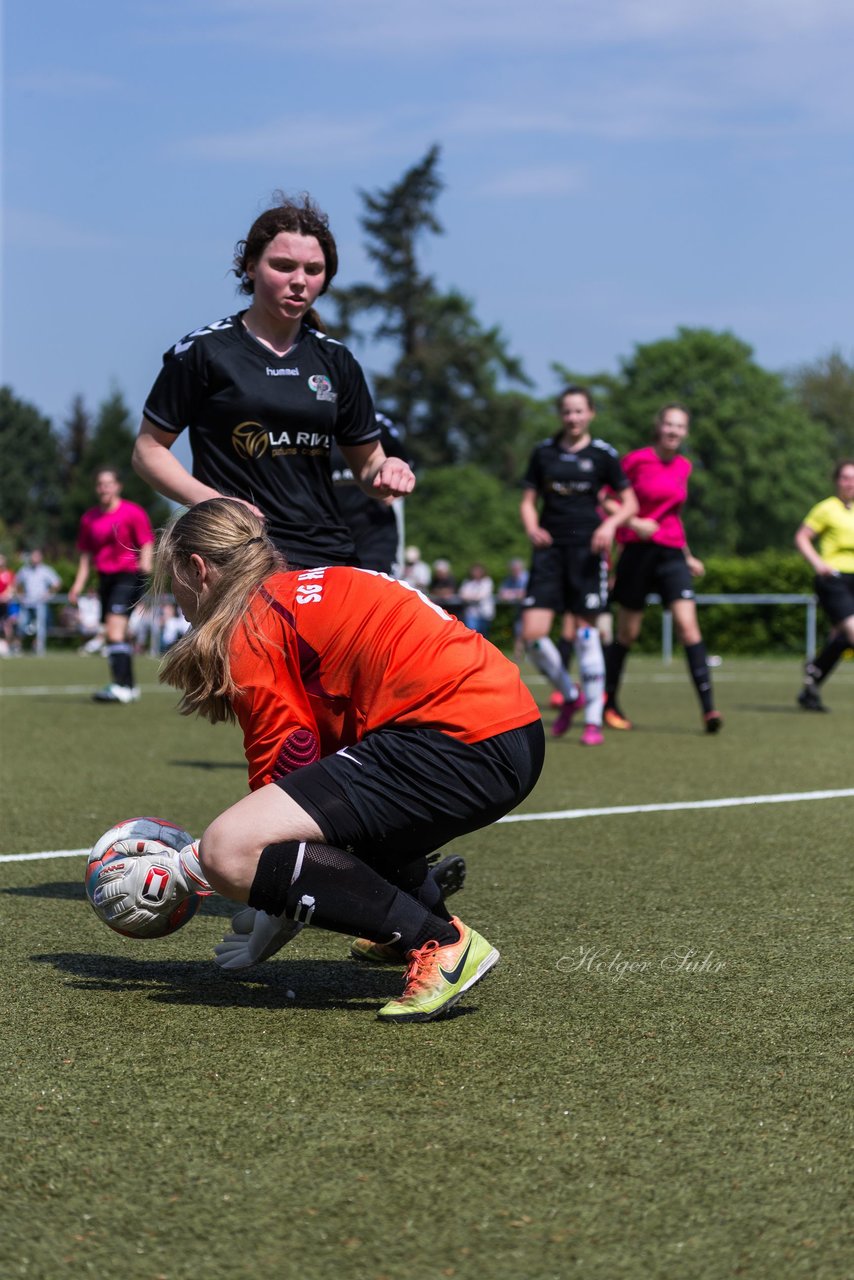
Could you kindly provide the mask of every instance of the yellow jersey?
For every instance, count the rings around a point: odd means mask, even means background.
[[[824,500],[813,507],[802,522],[817,535],[819,552],[823,560],[839,573],[854,574],[854,505],[847,507],[836,495]]]

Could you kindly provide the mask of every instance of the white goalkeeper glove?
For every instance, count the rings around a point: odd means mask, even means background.
[[[232,929],[215,948],[215,963],[221,968],[231,970],[241,970],[265,961],[277,952],[301,932],[304,925],[281,916],[276,917],[248,906],[236,913],[231,922]]]
[[[158,936],[162,929],[164,920],[189,894],[206,895],[212,892],[199,863],[195,846],[191,843],[178,852],[156,839],[129,839],[116,841],[112,847],[116,855],[99,871],[92,895],[92,903],[100,917],[112,928],[138,936]]]

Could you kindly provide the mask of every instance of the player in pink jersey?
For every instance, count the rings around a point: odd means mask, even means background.
[[[86,511],[80,521],[77,544],[80,555],[77,573],[68,596],[70,604],[76,604],[93,569],[98,573],[102,615],[106,629],[106,650],[110,672],[110,683],[92,696],[97,702],[129,703],[138,699],[139,691],[134,685],[132,651],[128,638],[128,624],[131,612],[144,592],[143,576],[150,573],[153,559],[154,535],[149,517],[142,507],[121,498],[122,486],[115,469],[103,468],[96,473],[95,484],[98,505]]]
[[[699,627],[692,578],[703,575],[704,565],[689,551],[680,512],[687,498],[688,480],[693,466],[679,451],[689,432],[690,414],[681,404],[667,404],[657,413],[654,444],[628,454],[622,465],[639,503],[639,513],[617,531],[617,540],[622,545],[612,597],[618,604],[616,640],[606,649],[605,725],[626,731],[633,727],[618,705],[617,695],[625,661],[641,630],[646,597],[655,592],[671,612],[678,638],[685,648],[690,674],[700,700],[705,731],[714,734],[722,728],[722,717],[715,708],[705,646]]]

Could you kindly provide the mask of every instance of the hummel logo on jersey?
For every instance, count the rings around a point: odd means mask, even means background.
[[[470,937],[469,942],[457,963],[452,970],[445,970],[440,964],[439,971],[444,980],[451,984],[456,983],[459,979],[466,962],[473,941]]]
[[[299,376],[299,368],[284,368],[276,369],[268,367],[266,367],[266,376],[277,377],[295,377]]]

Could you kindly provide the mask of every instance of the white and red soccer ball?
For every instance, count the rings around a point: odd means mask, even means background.
[[[177,825],[157,817],[139,817],[120,822],[102,836],[90,851],[85,876],[86,896],[99,918],[113,930],[125,936],[139,938],[159,938],[174,932],[189,922],[201,906],[202,894],[185,892],[178,862],[179,852],[192,842],[192,836]]]

